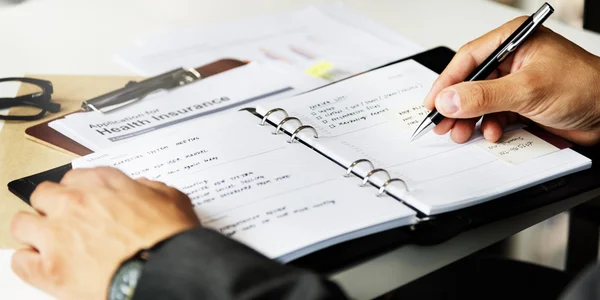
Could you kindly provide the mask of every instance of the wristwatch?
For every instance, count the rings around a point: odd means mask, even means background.
[[[108,300],[132,300],[139,278],[141,277],[142,271],[147,259],[147,251],[140,251],[140,252],[122,264],[121,265],[116,272],[111,281],[108,296]]]

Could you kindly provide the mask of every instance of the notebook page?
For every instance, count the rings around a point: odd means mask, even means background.
[[[302,253],[308,253],[322,247],[348,239],[414,222],[415,212],[392,197],[375,197],[376,190],[371,187],[360,187],[357,178],[343,178],[343,169],[318,153],[300,143],[287,143],[288,137],[282,134],[273,136],[271,126],[258,126],[259,119],[246,112],[238,112],[228,117],[229,123],[222,119],[202,120],[188,131],[168,134],[159,139],[141,138],[113,149],[96,153],[73,161],[74,168],[108,165],[119,168],[132,177],[144,176],[161,181],[182,191],[189,196],[196,212],[203,224],[256,248],[270,257],[285,261]],[[199,136],[201,128],[210,128],[209,133]],[[282,241],[291,234],[299,237],[289,241]]]
[[[423,212],[429,214],[436,214],[470,206],[531,185],[590,166],[590,160],[569,149],[565,149],[532,159],[516,165],[505,163],[473,143],[483,138],[478,130],[469,142],[457,145],[447,136],[440,136],[430,133],[411,143],[410,138],[414,131],[415,119],[420,119],[422,102],[437,76],[434,72],[411,60],[361,75],[316,91],[289,99],[257,107],[257,112],[263,115],[273,107],[282,107],[292,116],[300,118],[303,123],[313,125],[319,132],[319,139],[314,139],[308,130],[300,138],[346,167],[358,159],[368,159],[378,168],[386,168],[391,177],[405,180],[410,190],[405,192],[402,185],[392,184],[387,190]],[[378,187],[389,179],[381,172],[372,176],[372,180]],[[371,170],[369,164],[359,164],[355,169],[362,177]],[[281,113],[273,113],[268,119],[277,124],[284,117]],[[293,131],[297,124],[284,124],[286,131]]]
[[[415,212],[390,196],[376,197],[376,190],[371,187],[360,187],[357,179],[338,176],[330,180],[255,201],[252,205],[241,207],[213,217],[213,219],[203,222],[203,225],[214,229],[228,236],[248,245],[266,256],[283,262],[287,262],[310,253],[344,241],[364,236],[382,231],[415,223]]]
[[[0,249],[0,297],[3,299],[16,299],[39,300],[53,299],[53,298],[36,288],[24,282],[12,271],[11,264],[12,255],[16,250],[8,249]]]

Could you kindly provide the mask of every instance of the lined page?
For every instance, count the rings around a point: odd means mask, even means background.
[[[338,176],[334,179],[258,200],[251,205],[241,206],[236,209],[215,216],[202,224],[252,247],[266,256],[286,262],[310,253],[344,241],[368,235],[381,231],[416,223],[415,212],[389,196],[376,197],[376,190],[371,187],[360,187],[357,179]]]
[[[11,269],[11,260],[15,250],[9,249],[0,249],[0,291],[3,299],[16,299],[39,300],[48,300],[53,298],[36,288],[22,281]]]
[[[315,140],[309,130],[300,135],[303,140],[346,167],[358,159],[367,158],[378,168],[386,168],[392,177],[403,179],[409,185],[409,191],[405,191],[401,185],[390,184],[388,190],[424,213],[435,214],[454,210],[469,206],[590,166],[592,161],[569,149],[553,152],[515,164],[507,163],[473,143],[483,139],[478,128],[471,140],[464,144],[456,144],[449,137],[430,133],[411,143],[410,138],[417,123],[421,121],[425,113],[421,105],[437,74],[414,61],[410,60],[355,77],[321,89],[286,100],[256,107],[261,116],[274,107],[284,108],[291,116],[299,117],[304,124],[313,126],[319,131],[319,138]],[[359,164],[355,169],[362,177],[371,170],[368,164]],[[382,173],[377,173],[372,178],[374,183],[379,186],[388,178]],[[268,119],[277,124],[284,117],[281,113],[273,113]],[[290,133],[297,125],[289,122],[283,126]]]
[[[180,190],[188,195],[203,225],[213,228],[256,249],[271,258],[286,261],[345,240],[388,229],[413,223],[416,212],[392,197],[375,197],[377,190],[372,187],[360,187],[360,179],[343,177],[344,170],[319,153],[300,143],[287,143],[289,137],[284,134],[274,135],[272,126],[258,126],[259,119],[245,111],[227,115],[229,122],[219,118],[202,120],[183,132],[171,132],[158,139],[141,137],[132,142],[113,149],[92,154],[73,161],[74,168],[101,166],[112,166],[120,169],[132,177],[145,177],[161,181]]]

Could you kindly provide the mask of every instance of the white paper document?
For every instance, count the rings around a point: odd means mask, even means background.
[[[64,118],[51,122],[49,126],[75,141],[94,151],[117,145],[123,142],[170,127],[188,126],[187,122],[223,111],[233,111],[248,106],[252,106],[262,101],[267,101],[291,96],[303,90],[302,84],[310,84],[311,80],[301,83],[292,75],[287,75],[257,64],[248,64],[228,71],[170,91],[156,94],[136,103],[108,113],[90,112],[84,112],[68,115]]]
[[[9,249],[0,249],[0,290],[3,299],[16,299],[39,300],[47,300],[54,299],[45,293],[21,280],[12,270],[11,265],[11,260],[15,250]]]
[[[510,165],[485,151],[474,143],[483,138],[478,129],[468,143],[456,144],[448,137],[430,133],[413,142],[409,142],[417,119],[420,123],[426,112],[421,104],[438,74],[411,59],[385,68],[369,72],[312,92],[281,101],[258,105],[257,112],[262,115],[274,107],[284,108],[289,115],[300,118],[303,124],[316,127],[320,138],[314,139],[308,131],[303,140],[336,161],[346,166],[359,159],[368,159],[378,168],[383,168],[389,172],[390,177],[404,180],[410,189],[406,192],[403,185],[390,185],[387,190],[426,214],[438,214],[477,204],[549,179],[589,167],[591,163],[589,159],[569,149],[553,152],[545,151],[543,155],[531,155],[519,160],[519,165]],[[370,178],[380,187],[388,178],[382,171]],[[364,176],[371,170],[369,164],[359,164],[355,170]],[[277,124],[285,115],[274,113],[268,119]],[[288,130],[293,130],[294,125],[282,126]]]
[[[247,60],[270,64],[290,73],[303,74],[332,81],[338,80],[349,76],[419,52],[422,48],[338,3],[319,7],[312,7],[293,12],[267,16],[261,16],[222,24],[210,27],[185,29],[160,35],[148,36],[138,39],[136,46],[119,54],[119,61],[144,75],[155,75],[179,67],[196,67],[224,57]]]

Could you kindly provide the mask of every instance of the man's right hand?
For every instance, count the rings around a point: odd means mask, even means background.
[[[527,19],[522,16],[465,45],[457,53],[451,62],[435,82],[425,101],[425,106],[431,110],[436,107],[439,112],[447,118],[435,127],[434,131],[439,134],[444,134],[451,130],[451,138],[458,143],[466,142],[471,136],[479,117],[484,116],[481,128],[486,139],[495,142],[501,137],[503,128],[509,123],[521,118],[532,120],[548,130],[576,143],[584,145],[593,145],[600,142],[600,58],[593,55],[561,36],[543,26],[511,56],[485,81],[461,82]]]

